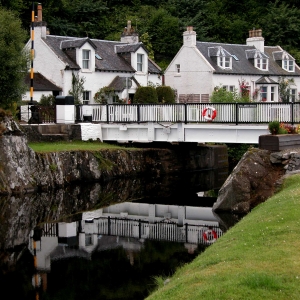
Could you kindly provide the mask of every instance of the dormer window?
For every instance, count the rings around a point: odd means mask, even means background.
[[[254,57],[254,66],[259,69],[265,71],[269,70],[268,69],[268,63],[269,61],[267,55],[262,52],[261,52],[257,50]]]
[[[256,58],[255,61],[255,67],[262,70],[268,70],[268,59],[264,58]]]
[[[82,68],[85,69],[90,69],[90,56],[91,58],[90,53],[91,51],[89,50],[82,50]]]
[[[208,50],[208,55],[213,58],[216,57],[217,59],[217,64],[220,68],[225,69],[231,69],[232,67],[232,55],[226,50],[222,47],[221,46],[218,46],[214,47],[209,47]]]
[[[287,71],[290,72],[294,72],[294,62],[293,60],[285,59],[283,60],[282,61],[282,68]]]
[[[218,59],[218,66],[224,69],[231,69],[232,65],[232,62],[231,57],[229,57],[219,56]]]
[[[267,71],[268,69],[269,61],[269,57],[264,53],[259,50],[255,49],[251,49],[245,51],[247,59],[252,63],[254,64],[254,67],[258,69],[263,71]]]

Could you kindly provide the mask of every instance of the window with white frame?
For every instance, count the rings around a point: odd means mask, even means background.
[[[275,87],[273,86],[271,86],[271,99],[269,100],[274,101],[275,101]]]
[[[115,103],[120,103],[120,99],[119,99],[118,95],[113,95],[112,98],[112,102]]]
[[[224,85],[223,88],[225,90],[230,92],[234,92],[235,90],[235,86],[231,85],[227,86],[228,85]]]
[[[268,70],[268,59],[266,58],[256,58],[255,61],[255,67],[262,70]]]
[[[88,103],[89,105],[90,99],[91,92],[89,91],[83,91],[83,104],[87,105]]]
[[[260,90],[260,95],[261,101],[265,101],[269,100],[267,98],[267,86],[262,86]]]
[[[138,71],[142,72],[143,70],[143,63],[144,55],[142,54],[137,54],[137,71]]]
[[[290,89],[289,92],[290,92],[289,95],[289,101],[291,102],[295,102],[297,99],[297,89]]]
[[[90,69],[90,50],[82,50],[82,68],[85,69]]]
[[[282,68],[287,71],[290,72],[294,72],[294,62],[293,60],[285,59],[283,60],[282,61]]]
[[[224,69],[231,69],[232,67],[232,57],[220,56],[218,56],[218,66]]]
[[[176,64],[175,67],[175,69],[176,73],[180,73],[180,64]]]

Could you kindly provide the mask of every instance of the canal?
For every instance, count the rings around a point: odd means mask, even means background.
[[[1,293],[10,299],[53,299],[57,300],[102,299],[144,299],[155,287],[156,283],[165,281],[180,266],[191,261],[207,247],[213,243],[230,227],[238,221],[238,216],[216,215],[211,211],[219,189],[229,174],[227,169],[186,173],[180,175],[155,178],[130,178],[114,180],[107,182],[68,187],[67,189],[22,196],[1,199],[0,239],[1,243],[0,256],[0,285]]]

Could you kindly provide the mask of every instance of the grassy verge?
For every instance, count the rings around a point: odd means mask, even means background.
[[[191,263],[184,266],[176,271],[167,284],[159,289],[147,298],[148,300],[193,299],[244,299],[269,299],[280,300],[299,299],[300,291],[300,225],[300,175],[294,175],[286,180],[281,191],[256,208],[235,226],[222,236],[218,241],[208,248]]]
[[[70,142],[57,142],[49,143],[43,142],[35,143],[31,143],[27,144],[36,152],[45,153],[53,152],[70,151],[97,151],[103,149],[135,149],[133,148],[128,148],[116,145],[93,141],[94,142],[77,141],[74,141]]]

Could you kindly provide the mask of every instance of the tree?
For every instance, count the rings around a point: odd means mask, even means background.
[[[25,82],[24,80],[28,71],[29,61],[29,53],[24,48],[24,43],[26,39],[26,32],[21,27],[21,21],[10,11],[0,8],[0,96],[0,106],[6,109],[11,108],[14,102],[20,102],[23,94],[26,90]]]
[[[179,22],[178,18],[172,16],[165,10],[161,8],[155,11],[148,23],[148,29],[147,31],[149,34],[155,55],[155,56],[158,61],[163,60],[163,58],[167,58],[172,59],[177,52],[180,48],[182,44],[182,31],[179,27]]]
[[[70,91],[69,89],[69,94],[73,96],[74,98],[74,103],[76,104],[80,104],[81,102],[81,100],[84,89],[85,78],[79,76],[79,73],[73,73],[72,71],[72,87]]]

